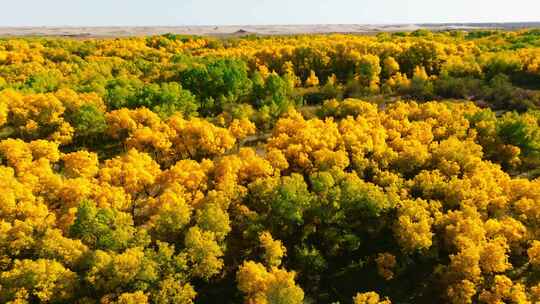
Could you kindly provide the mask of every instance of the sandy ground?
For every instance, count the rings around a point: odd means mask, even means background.
[[[503,28],[510,29],[530,27],[540,27],[540,22],[532,23],[454,24],[419,24],[371,25],[356,25],[352,24],[340,25],[271,25],[205,26],[180,26],[102,27],[0,27],[0,37],[25,36],[57,36],[81,38],[88,37],[123,37],[157,35],[167,33],[194,35],[214,35],[218,36],[229,35],[244,35],[248,34],[271,35],[304,34],[347,33],[354,33],[363,34],[383,32],[412,31],[423,28],[433,30],[461,29],[468,30],[484,28]]]

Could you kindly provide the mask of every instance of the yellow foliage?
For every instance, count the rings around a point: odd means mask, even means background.
[[[529,259],[530,264],[536,267],[540,267],[540,241],[534,240],[531,245],[527,251],[527,252]]]
[[[223,256],[223,252],[215,240],[215,234],[212,232],[202,230],[196,226],[190,228],[186,235],[184,242],[188,256],[192,264],[192,271],[195,276],[207,279],[211,278],[213,276],[218,274],[223,266],[223,260],[220,258]]]
[[[171,35],[96,40],[10,39],[0,40],[0,303],[193,303],[197,294],[193,286],[227,286],[236,266],[238,288],[248,304],[303,303],[305,294],[295,281],[295,273],[279,266],[299,270],[310,293],[305,301],[332,301],[325,295],[345,278],[375,271],[390,284],[373,287],[388,292],[398,301],[427,301],[449,303],[534,303],[540,301],[540,207],[540,179],[531,179],[538,164],[538,112],[500,114],[466,101],[404,102],[399,98],[415,96],[421,85],[434,86],[433,97],[446,89],[478,96],[471,86],[478,81],[490,89],[485,102],[494,107],[533,108],[534,91],[526,90],[523,102],[513,100],[518,88],[500,86],[501,74],[534,80],[540,69],[540,52],[533,47],[536,32],[527,30],[508,32],[432,33],[422,30],[406,35],[306,35],[227,40]],[[241,93],[218,92],[183,79],[193,67],[209,73],[215,63],[232,69],[245,63],[246,86]],[[141,104],[156,110],[155,102],[164,107],[190,102],[194,118],[178,113],[166,119]],[[307,97],[331,96],[321,107],[301,107],[301,113],[293,108],[300,94]],[[354,303],[391,303],[373,291],[355,295]],[[351,98],[339,101],[344,96],[369,93],[391,95],[391,100],[375,98],[377,103]],[[403,285],[397,281],[415,279],[417,273],[428,276],[424,282],[412,282],[410,293],[393,290]],[[237,75],[219,70],[215,85],[229,87]],[[182,83],[184,96],[162,88],[163,82]],[[92,244],[116,242],[119,237],[125,244],[97,251]],[[204,291],[200,301],[215,300],[215,291]],[[98,135],[88,136],[81,130],[99,125]],[[258,130],[251,119],[268,129],[275,123],[270,135]],[[261,264],[248,260],[260,254]],[[427,298],[434,289],[441,298]],[[248,77],[257,76],[251,89]],[[321,88],[319,77],[329,77]],[[488,98],[505,99],[491,104]],[[255,148],[242,147],[257,141]]]
[[[146,295],[141,291],[137,291],[133,293],[124,293],[119,296],[117,301],[114,302],[114,304],[145,304],[149,303],[148,300],[148,296]]]
[[[137,151],[138,150],[131,149],[124,155],[106,161],[99,172],[99,177],[100,181],[108,183],[115,186],[121,186],[129,193],[135,196],[149,187],[154,184],[155,180],[161,172],[159,165],[148,155]]]
[[[175,134],[171,139],[174,151],[183,158],[192,158],[210,157],[222,154],[233,147],[236,141],[234,137],[229,130],[215,126],[206,120],[198,118],[193,118],[186,120],[178,116],[174,116],[169,119],[168,124]]]
[[[376,260],[377,268],[379,275],[383,277],[386,280],[390,280],[394,278],[393,268],[396,266],[396,260],[395,256],[389,253],[382,253],[377,256]]]
[[[232,121],[228,129],[229,129],[230,133],[235,137],[237,141],[245,139],[247,137],[256,133],[256,126],[252,122],[245,118],[241,119],[236,119]]]
[[[398,209],[398,217],[394,229],[394,234],[400,244],[404,250],[409,251],[431,248],[433,234],[431,228],[434,221],[429,210],[430,207],[428,202],[421,200],[412,201],[408,200],[401,203]]]
[[[4,287],[0,291],[0,300],[5,303],[12,300],[30,300],[32,298],[36,299],[41,302],[57,302],[68,301],[72,297],[77,284],[77,275],[73,272],[65,268],[59,263],[53,260],[39,259],[35,260],[16,260],[11,270],[0,273],[0,285]],[[13,299],[13,295],[24,295],[24,298]]]
[[[353,303],[356,304],[391,304],[391,301],[387,299],[381,299],[379,295],[375,292],[366,292],[364,293],[357,293],[353,299]]]
[[[311,87],[318,86],[319,84],[319,80],[317,76],[313,70],[311,70],[310,73],[309,77],[306,79],[305,84],[306,86]]]
[[[238,270],[237,275],[238,287],[245,295],[245,303],[252,304],[263,304],[282,303],[299,304],[303,303],[304,293],[300,287],[296,286],[295,281],[295,273],[274,267],[268,270],[261,264],[250,261],[245,261]]]
[[[527,295],[525,291],[525,287],[519,283],[513,283],[511,279],[503,275],[496,275],[494,279],[493,286],[489,290],[485,290],[481,292],[479,296],[479,300],[483,303],[508,303],[523,304],[532,303],[527,299]]]
[[[276,267],[280,265],[282,259],[286,253],[286,249],[279,240],[274,240],[269,232],[265,231],[259,235],[259,241],[261,246],[264,250],[263,258],[265,263],[269,267]]]
[[[78,177],[93,178],[99,171],[97,154],[86,151],[78,151],[62,155],[62,160],[64,163],[65,176],[70,177]]]

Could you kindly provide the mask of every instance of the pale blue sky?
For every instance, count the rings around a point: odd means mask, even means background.
[[[361,0],[1,0],[0,26],[61,26],[65,25],[78,26],[150,25],[228,25],[263,24],[370,23],[461,22],[540,21],[540,0]]]

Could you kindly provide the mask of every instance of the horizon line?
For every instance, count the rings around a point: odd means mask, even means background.
[[[282,23],[240,24],[195,24],[161,25],[157,24],[139,25],[128,24],[118,25],[41,25],[0,25],[0,28],[79,28],[83,27],[96,28],[128,27],[140,28],[153,27],[213,27],[220,26],[227,27],[250,26],[319,26],[324,25],[333,26],[346,25],[348,26],[353,25],[368,26],[391,25],[468,25],[475,24],[479,25],[502,24],[540,24],[540,20],[536,21],[487,21],[477,22],[473,21],[469,22],[457,21],[459,22],[440,22],[436,21],[432,22],[397,22],[393,23],[389,22],[373,23]]]

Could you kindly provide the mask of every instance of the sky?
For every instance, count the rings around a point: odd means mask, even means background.
[[[282,24],[381,24],[404,23],[485,22],[540,21],[540,0],[351,0],[0,0],[1,5],[0,18],[0,26],[144,26],[217,25]]]

